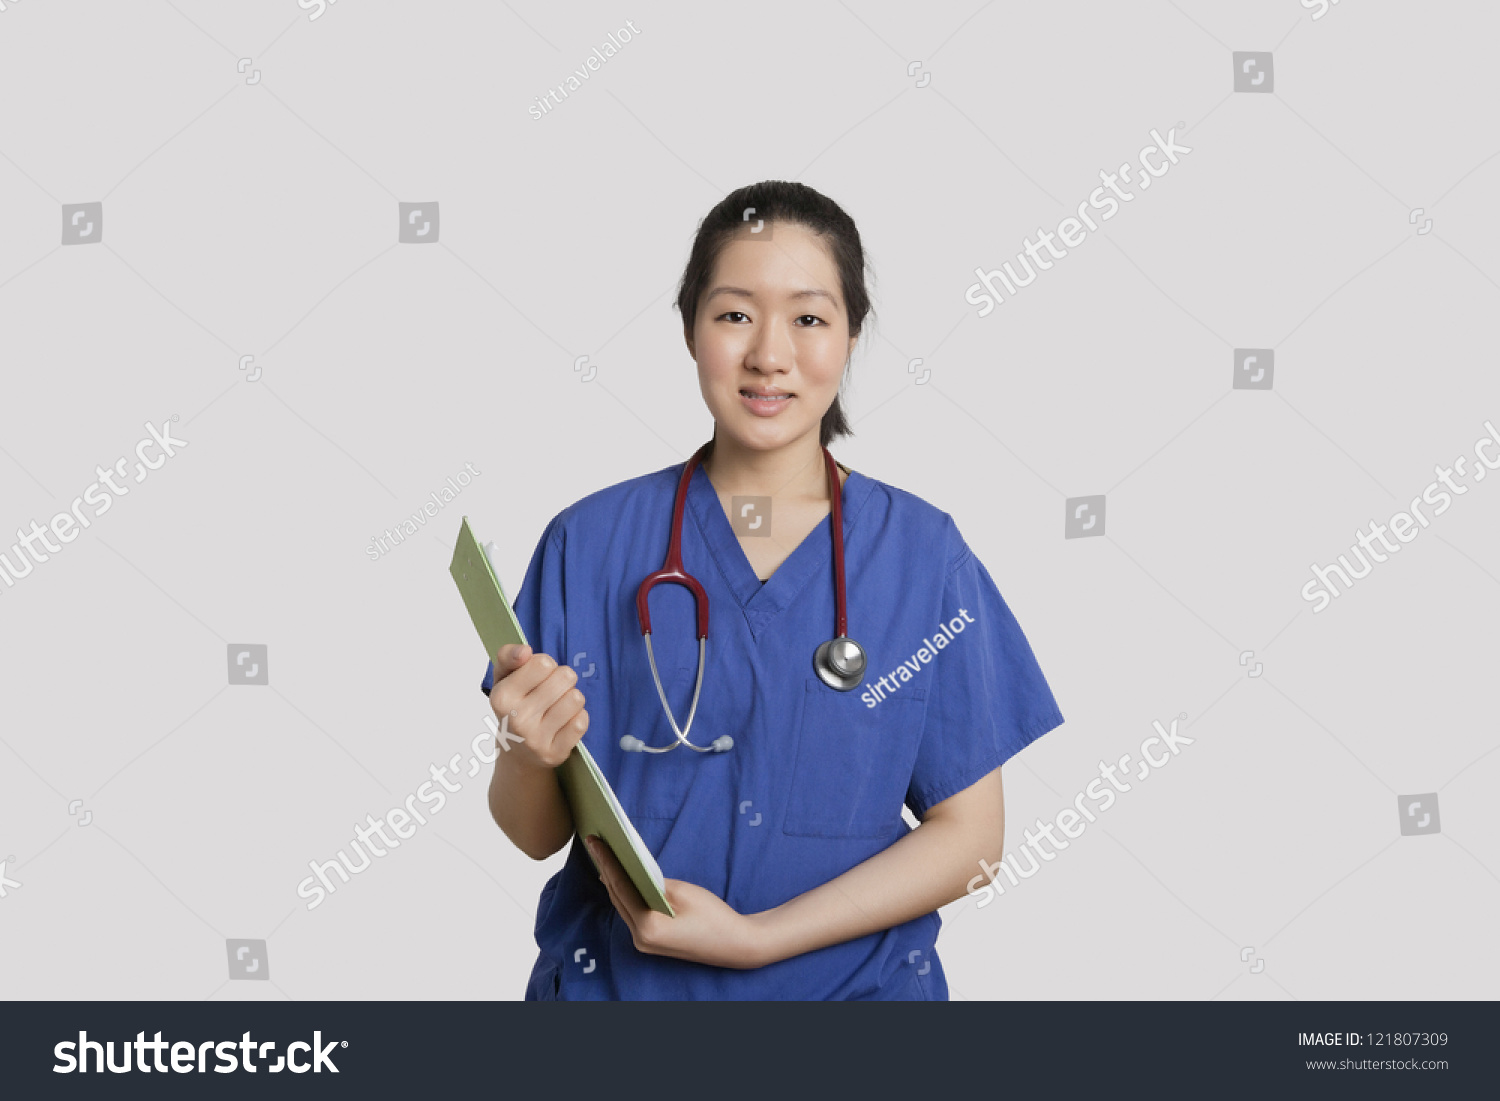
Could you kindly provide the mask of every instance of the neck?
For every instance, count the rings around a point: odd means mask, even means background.
[[[804,495],[827,499],[828,479],[822,448],[818,445],[818,432],[814,431],[782,447],[767,451],[747,448],[727,436],[716,436],[712,446],[702,465],[717,492],[735,495],[760,496]]]

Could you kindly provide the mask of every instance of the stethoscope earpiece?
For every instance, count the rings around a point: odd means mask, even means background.
[[[662,747],[648,747],[640,739],[630,735],[621,737],[619,744],[622,750],[629,752],[644,752],[659,753],[666,752],[676,747],[678,743]],[[718,738],[708,747],[701,747],[688,743],[690,747],[703,752],[723,753],[733,748],[734,741],[732,737],[725,735]]]

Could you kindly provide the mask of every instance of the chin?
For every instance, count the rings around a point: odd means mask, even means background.
[[[810,431],[816,441],[818,425],[791,428],[779,425],[774,427],[757,425],[748,426],[748,430],[736,430],[721,423],[718,427],[721,434],[732,437],[743,448],[756,451],[773,451],[790,445],[805,437]]]

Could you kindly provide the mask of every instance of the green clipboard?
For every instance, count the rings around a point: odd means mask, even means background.
[[[577,834],[581,837],[596,835],[607,843],[650,909],[676,916],[666,897],[662,871],[626,814],[586,746],[580,740],[566,761],[556,770],[571,810]],[[492,560],[476,539],[464,515],[449,570],[491,662],[503,645],[527,642],[500,583]]]

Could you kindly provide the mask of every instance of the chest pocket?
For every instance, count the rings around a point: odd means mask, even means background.
[[[925,689],[910,686],[869,707],[860,698],[861,692],[838,692],[812,676],[806,682],[791,785],[783,827],[784,834],[810,837],[857,838],[885,837],[895,832],[914,768],[925,717]]]

